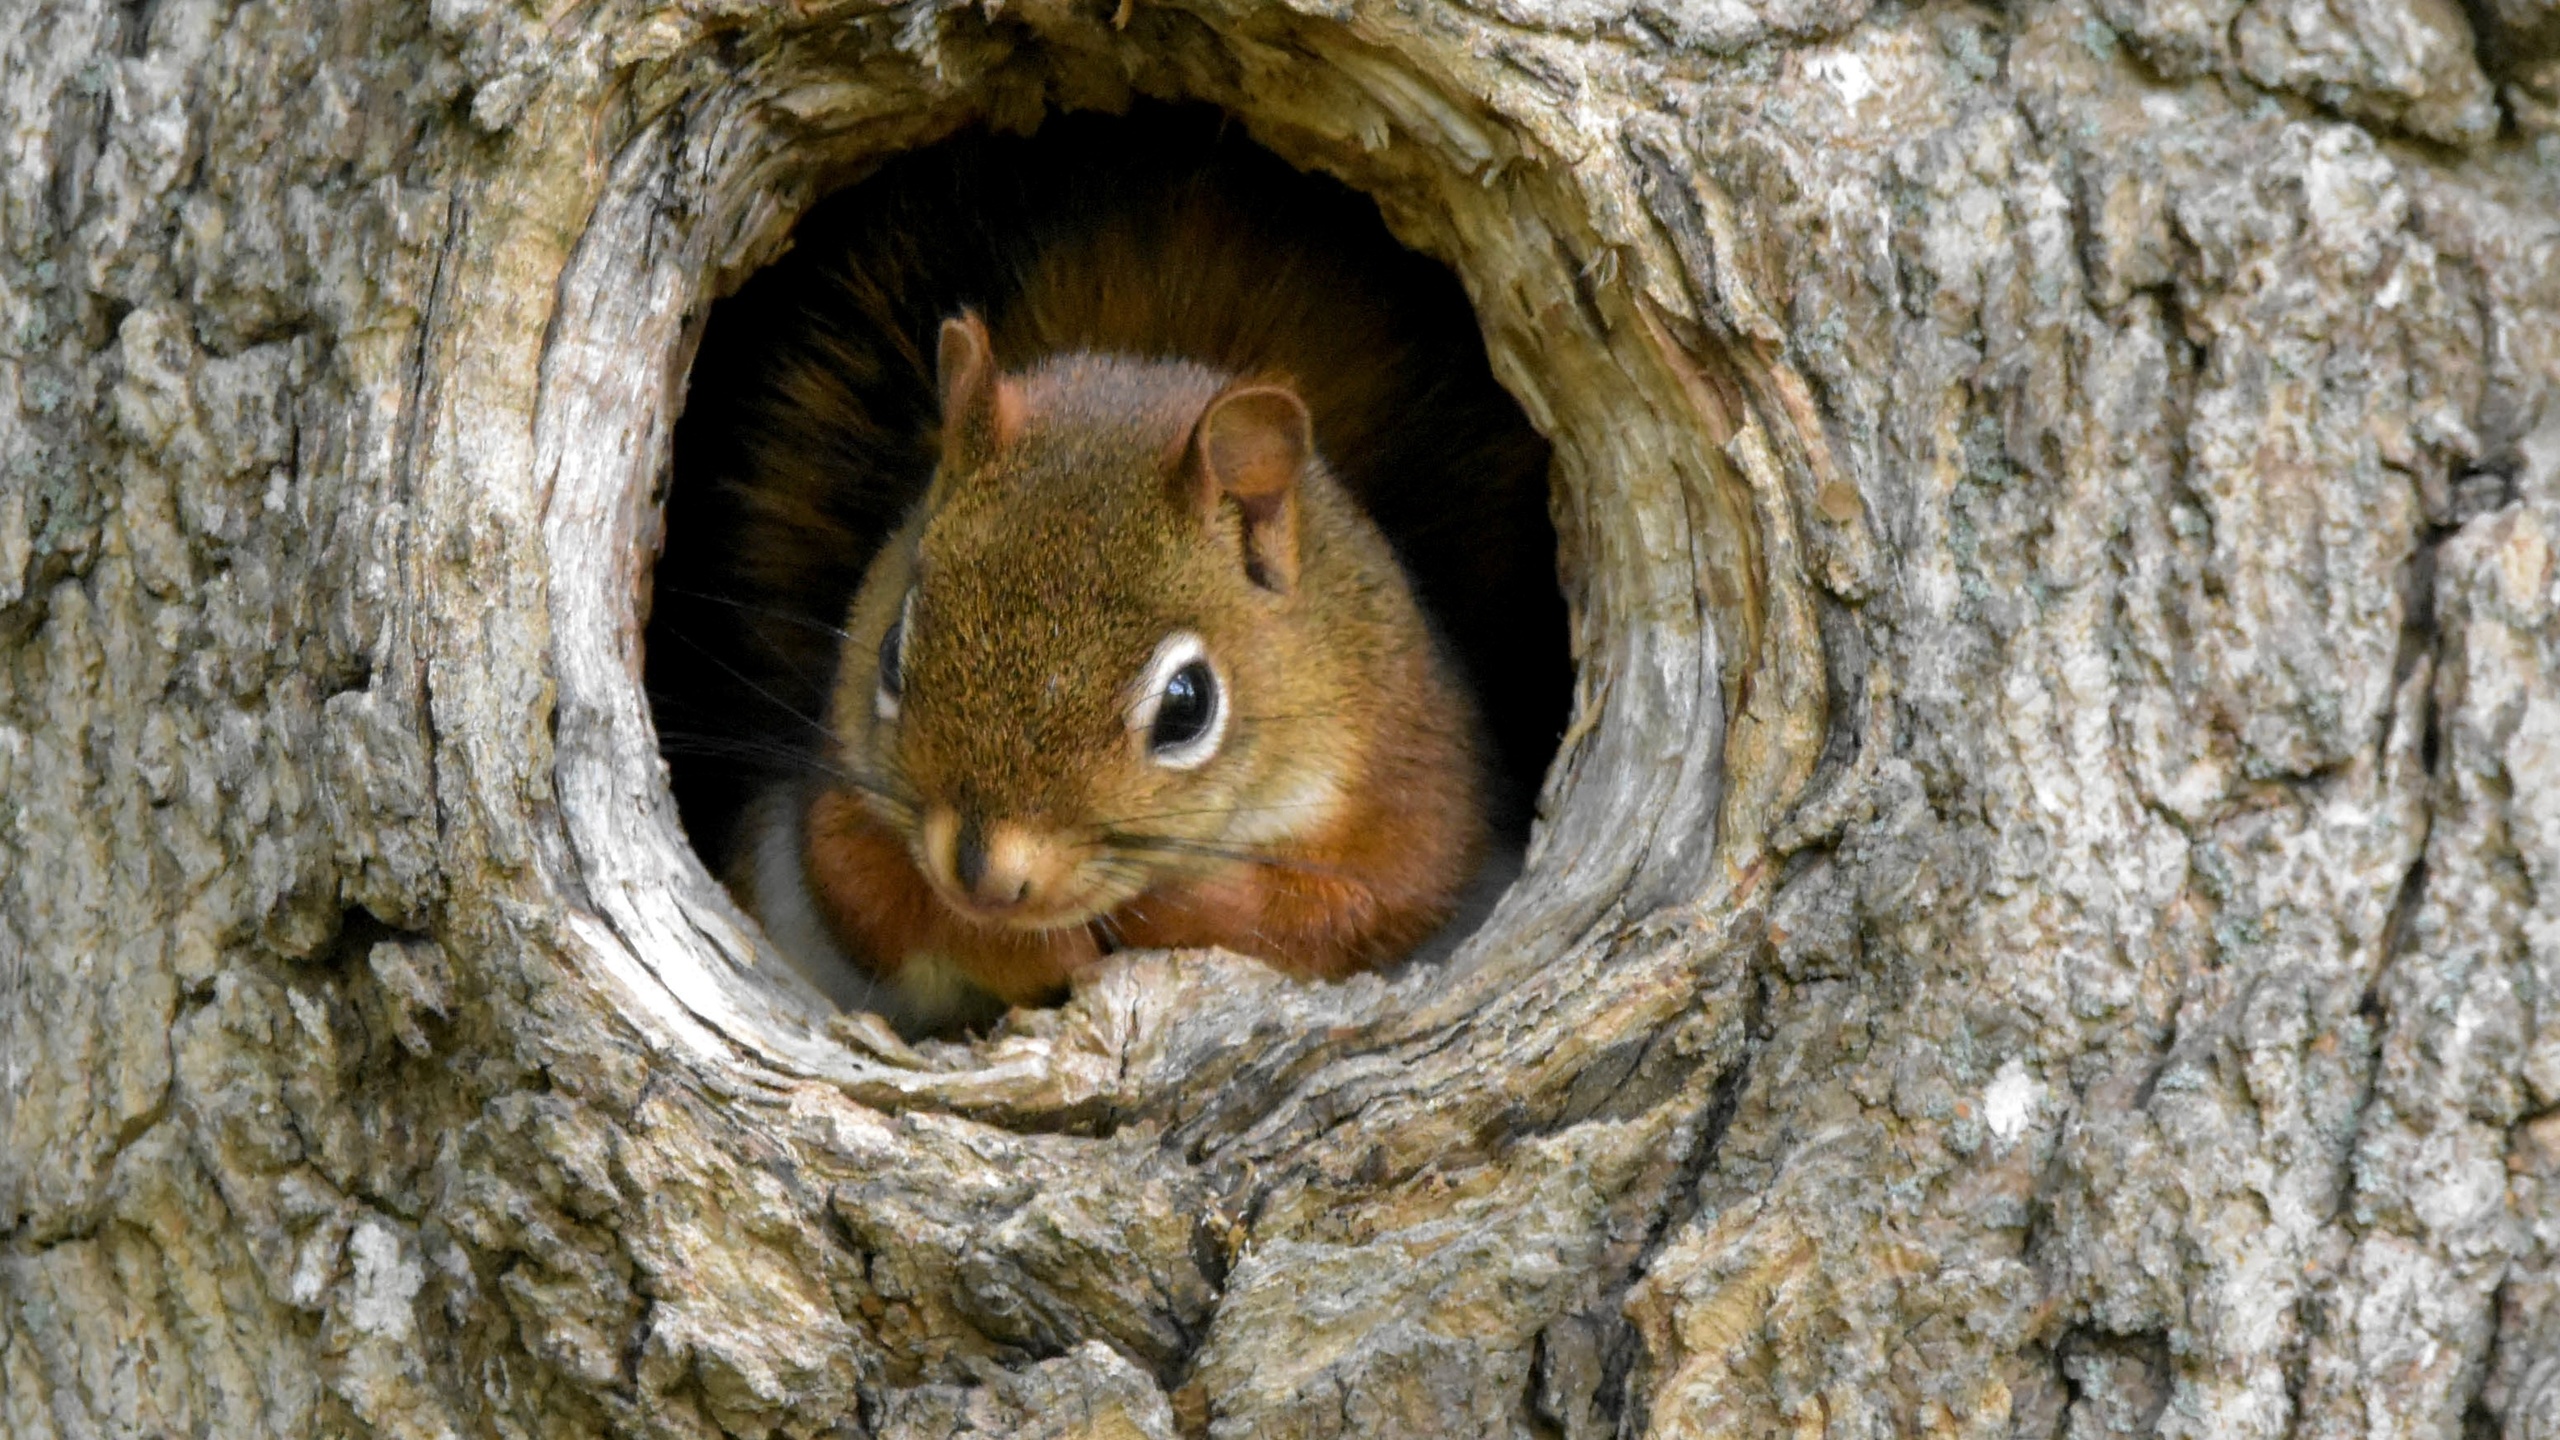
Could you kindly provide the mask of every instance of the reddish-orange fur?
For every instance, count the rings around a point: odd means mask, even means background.
[[[1428,801],[1399,807],[1379,803],[1374,785],[1368,805],[1304,844],[1288,847],[1280,856],[1295,865],[1241,870],[1212,881],[1176,885],[1114,917],[1118,932],[1129,945],[1163,947],[1220,946],[1260,956],[1288,973],[1310,978],[1340,978],[1409,952],[1447,917],[1454,857],[1449,808]]]
[[[1374,755],[1348,812],[1315,836],[1272,849],[1272,864],[1235,868],[1210,878],[1172,881],[1109,913],[1104,924],[1128,947],[1221,947],[1256,956],[1295,976],[1333,980],[1410,951],[1445,919],[1457,885],[1476,861],[1482,842],[1466,775],[1448,768],[1445,755],[1407,752]],[[895,981],[901,957],[922,952],[962,958],[972,980],[1011,1005],[1039,1003],[1104,954],[1092,926],[1026,932],[969,920],[945,906],[915,866],[905,840],[840,791],[823,791],[812,802],[807,831],[807,870],[815,895],[851,951],[870,958],[880,978]]]
[[[737,892],[773,927],[783,885],[802,894],[847,961],[897,989],[915,957],[938,958],[1005,1002],[1042,1002],[1111,946],[1226,946],[1302,976],[1333,977],[1397,959],[1446,921],[1486,846],[1485,748],[1475,707],[1372,518],[1395,536],[1459,649],[1500,692],[1560,630],[1542,526],[1544,446],[1485,374],[1461,305],[1437,310],[1408,263],[1358,237],[1344,208],[1294,190],[1295,179],[1219,145],[1142,164],[1154,178],[1018,208],[1001,184],[970,189],[961,209],[902,179],[838,262],[797,291],[810,307],[806,330],[762,366],[724,464],[738,513],[712,584],[754,607],[695,606],[739,627],[751,644],[706,649],[711,694],[773,711],[743,730],[757,753],[822,752],[790,781],[788,807],[757,801],[727,847]],[[1243,697],[1231,749],[1261,757],[1261,773],[1194,804],[1187,791],[1126,774],[1124,744],[1092,717],[1115,702],[1156,636],[1106,633],[1113,607],[1204,633]],[[1125,473],[1135,495],[1195,451],[1203,408],[1222,387],[1295,396],[1317,456],[1294,494],[1230,484],[1185,514],[1133,520],[1108,565],[1042,592],[1039,574],[1096,546],[1088,523],[1121,493],[1092,483]],[[937,572],[983,571],[1009,593],[936,599],[934,627],[1002,631],[1024,612],[1050,623],[1051,638],[942,675],[896,736],[870,717],[875,656],[935,524],[968,519],[986,533]],[[1060,906],[1047,929],[955,909],[948,829],[953,807],[1038,829],[1048,859],[1095,903]],[[983,305],[992,387],[954,465],[950,425],[933,427],[934,345],[914,306],[929,295],[933,320]],[[1092,703],[1044,731],[1025,706],[1050,662]],[[1115,849],[1105,830],[1132,815],[1175,839],[1247,856]],[[1229,803],[1270,823],[1194,832],[1151,818]],[[1159,571],[1168,558],[1224,557],[1234,593]],[[1022,477],[953,484],[1003,456],[1032,453],[1041,485],[1011,493]],[[971,1014],[858,997],[913,1029],[943,1029]],[[1536,706],[1509,704],[1502,716],[1533,745],[1554,730]],[[1284,595],[1287,623],[1259,631],[1254,587]],[[993,742],[1007,733],[1053,735],[1018,757]],[[988,247],[967,226],[1028,218]],[[1223,462],[1258,476],[1266,456],[1248,445]],[[945,463],[920,506],[909,508],[939,447]],[[1149,443],[1119,452],[1113,428],[1146,430]],[[831,754],[811,739],[819,719],[837,738]]]
[[[1444,919],[1449,898],[1446,821],[1409,808],[1373,804],[1306,844],[1288,847],[1277,856],[1291,866],[1244,869],[1210,881],[1176,883],[1113,912],[1107,921],[1126,947],[1222,947],[1258,956],[1293,976],[1333,980],[1409,951]],[[920,952],[967,957],[970,978],[1009,1004],[1035,1004],[1053,995],[1104,952],[1089,926],[1027,933],[978,923],[952,913],[917,871],[898,835],[863,815],[852,798],[828,792],[812,805],[808,853],[810,881],[847,944],[865,955],[901,957]],[[899,962],[879,965],[880,978],[895,981]]]
[[[865,794],[818,789],[803,828],[808,886],[844,948],[890,982],[927,957],[1012,1004],[1044,999],[1104,951],[1100,936],[1139,946],[1225,946],[1305,976],[1335,976],[1396,957],[1445,921],[1482,848],[1483,822],[1472,705],[1447,675],[1387,547],[1323,468],[1295,390],[1275,381],[1227,381],[1197,365],[1062,355],[1022,378],[993,372],[988,331],[973,315],[947,326],[942,345],[946,453],[929,501],[882,556],[853,606],[831,723],[842,737],[847,772],[883,777]],[[1155,762],[1123,723],[1149,647],[1193,634],[1220,663],[1233,723],[1198,772]],[[1042,889],[1028,911],[981,915],[952,855],[959,815],[1005,831]],[[899,711],[882,710],[892,619],[903,632]]]
[[[970,978],[1008,1004],[1036,1004],[1101,955],[1099,943],[1085,926],[1030,933],[981,924],[956,915],[939,899],[908,857],[906,842],[863,812],[854,797],[828,790],[814,797],[809,817],[806,853],[809,879],[822,908],[851,952],[868,958],[881,979],[895,981],[904,958],[920,952],[970,956]]]

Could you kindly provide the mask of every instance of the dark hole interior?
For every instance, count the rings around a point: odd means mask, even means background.
[[[824,773],[829,743],[823,723],[849,605],[873,556],[929,484],[941,441],[934,359],[941,323],[968,307],[987,317],[1004,370],[1027,366],[1044,346],[1197,360],[1221,371],[1286,376],[1319,414],[1316,448],[1384,531],[1485,716],[1497,831],[1515,848],[1568,714],[1571,668],[1548,502],[1548,448],[1490,374],[1471,307],[1448,270],[1396,243],[1365,196],[1282,163],[1216,112],[1157,107],[1122,116],[1060,115],[1028,137],[972,133],[898,158],[816,206],[795,230],[793,249],[710,312],[680,422],[646,641],[646,681],[685,829],[714,870],[728,877],[747,805],[780,778]],[[1091,303],[1072,315],[1015,314],[1031,270],[1115,218],[1142,233],[1175,195],[1203,201],[1224,220],[1207,236],[1163,233],[1164,254],[1199,294],[1188,313],[1162,314],[1163,284],[1116,284],[1108,257],[1095,261]]]

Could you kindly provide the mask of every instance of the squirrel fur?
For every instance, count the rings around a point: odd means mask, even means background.
[[[709,749],[752,797],[729,813],[724,878],[795,962],[838,997],[884,1013],[912,1034],[1051,999],[1079,969],[1117,948],[1222,945],[1306,977],[1336,977],[1409,952],[1450,917],[1502,809],[1498,749],[1417,588],[1437,588],[1445,617],[1548,619],[1537,597],[1545,450],[1443,315],[1428,316],[1404,283],[1411,257],[1332,243],[1344,221],[1304,179],[1217,137],[1121,151],[1114,166],[1066,175],[1077,133],[979,143],[977,162],[858,186],[877,202],[835,234],[819,233],[789,294],[769,298],[713,437],[677,460],[719,474],[726,521],[679,529],[672,509],[654,644],[663,636],[692,653],[668,667],[740,702],[725,726],[670,724],[702,713],[701,701],[659,702],[671,753]],[[1410,573],[1378,520],[1403,519],[1407,555],[1437,560]],[[1522,644],[1533,622],[1478,647]]]

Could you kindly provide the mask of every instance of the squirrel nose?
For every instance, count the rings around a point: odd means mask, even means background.
[[[987,859],[981,826],[973,819],[963,821],[957,831],[954,848],[954,872],[961,888],[974,893],[984,877]]]
[[[990,827],[972,815],[960,819],[954,841],[953,872],[959,888],[978,904],[989,909],[1010,909],[1031,899],[1037,848],[1019,827],[1001,821]]]

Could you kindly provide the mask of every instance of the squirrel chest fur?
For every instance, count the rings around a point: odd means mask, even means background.
[[[1499,552],[1483,521],[1542,504],[1544,450],[1476,367],[1472,379],[1413,333],[1402,288],[1288,233],[1299,213],[1256,212],[1219,168],[1185,161],[1131,193],[1035,205],[1024,237],[991,254],[929,244],[892,211],[824,279],[813,319],[758,372],[723,479],[740,520],[693,540],[722,552],[699,610],[737,628],[691,644],[766,721],[722,738],[734,750],[799,758],[756,782],[731,831],[724,878],[794,961],[838,997],[925,1032],[1056,997],[1077,971],[1118,948],[1220,946],[1306,977],[1333,977],[1398,958],[1445,923],[1488,850],[1488,749],[1474,700],[1375,515],[1380,504],[1421,512],[1467,485],[1482,492],[1449,539],[1467,566]],[[979,199],[933,196],[917,213],[1004,228]],[[1442,588],[1517,589],[1487,569]]]

